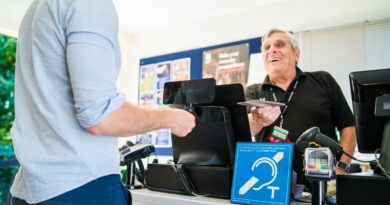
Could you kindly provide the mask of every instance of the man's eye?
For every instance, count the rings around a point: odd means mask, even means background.
[[[277,44],[276,42],[275,47],[280,48],[284,46],[284,43],[280,42],[278,43]]]
[[[270,46],[268,45],[267,45],[263,47],[263,50],[269,50]]]

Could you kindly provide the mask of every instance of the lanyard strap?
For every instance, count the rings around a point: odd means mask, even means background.
[[[284,117],[283,117],[293,96],[299,82],[299,80],[296,80],[292,91],[291,92],[287,101],[285,104],[286,104],[280,116],[281,120],[280,122],[280,126],[278,126],[282,128],[284,119]],[[270,87],[270,92],[271,90],[274,100],[274,101],[278,102],[278,101],[272,87]]]

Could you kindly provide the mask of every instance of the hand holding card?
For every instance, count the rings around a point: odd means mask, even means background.
[[[249,100],[251,101],[239,102],[237,104],[245,106],[256,107],[263,107],[268,105],[277,106],[285,106],[285,103],[282,103],[273,101],[257,100]]]

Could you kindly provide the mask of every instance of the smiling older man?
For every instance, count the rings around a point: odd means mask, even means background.
[[[296,66],[300,56],[300,51],[298,42],[292,34],[278,29],[272,29],[263,37],[262,48],[262,56],[267,75],[263,83],[248,86],[246,90],[246,96],[247,100],[263,99],[265,100],[282,102],[287,105],[282,107],[268,105],[264,107],[258,108],[252,107],[248,116],[251,128],[252,135],[256,136],[256,141],[277,142],[295,142],[300,135],[306,130],[314,126],[318,126],[323,133],[341,144],[346,152],[353,154],[356,144],[356,138],[353,114],[345,99],[339,86],[333,77],[328,73],[323,71],[313,72],[304,72]],[[297,174],[297,183],[304,184],[302,155],[295,148],[293,169]],[[341,174],[345,173],[347,165],[350,161],[349,157],[342,155],[340,166],[336,168],[336,173]],[[340,139],[338,140],[336,129],[340,132]]]

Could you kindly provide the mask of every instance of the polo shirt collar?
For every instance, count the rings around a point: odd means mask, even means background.
[[[295,80],[300,79],[300,80],[305,78],[305,74],[306,75],[300,68],[296,67],[296,76],[294,80],[295,82]],[[273,86],[276,86],[272,84],[269,78],[269,76],[268,74],[264,80],[263,85],[262,83],[262,88]]]

